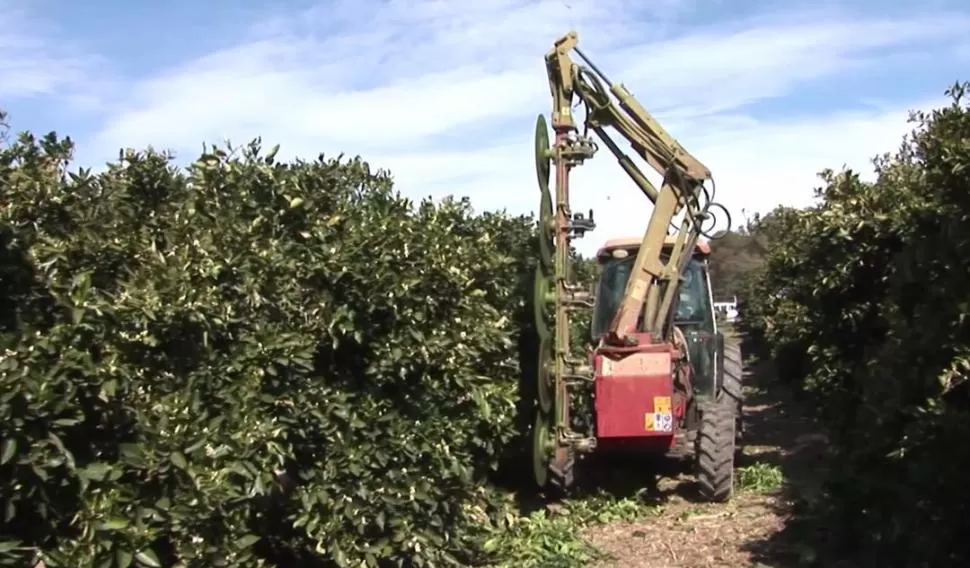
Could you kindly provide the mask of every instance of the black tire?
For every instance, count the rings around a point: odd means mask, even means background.
[[[723,373],[722,392],[721,396],[729,400],[736,419],[735,430],[737,439],[739,443],[743,435],[743,411],[744,401],[743,378],[743,358],[740,346],[736,343],[726,343],[723,361]]]
[[[733,493],[736,439],[735,427],[737,418],[733,410],[733,404],[729,397],[721,397],[718,401],[703,403],[700,408],[701,421],[696,440],[696,456],[697,478],[700,489],[700,495],[703,501],[721,503],[730,500]]]

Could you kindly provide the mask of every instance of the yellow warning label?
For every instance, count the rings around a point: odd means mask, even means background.
[[[667,414],[671,413],[671,398],[666,396],[661,396],[653,398],[653,409],[655,413],[663,414]]]
[[[644,416],[644,423],[645,431],[654,431],[654,413],[646,413]]]

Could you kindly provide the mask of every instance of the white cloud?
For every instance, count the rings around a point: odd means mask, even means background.
[[[913,128],[907,121],[909,106],[863,112],[834,114],[819,120],[782,120],[767,122],[741,117],[713,120],[709,129],[680,137],[686,148],[712,170],[716,186],[715,200],[728,208],[735,224],[743,222],[742,213],[767,212],[780,203],[801,207],[812,203],[813,188],[820,184],[816,174],[824,168],[850,167],[868,177],[872,175],[871,158],[878,154],[895,151],[905,134]],[[506,208],[519,213],[534,210],[539,199],[531,151],[531,123],[520,132],[523,143],[475,151],[432,154],[418,153],[379,157],[376,161],[394,172],[398,187],[410,195],[442,197],[455,192],[473,196],[473,203],[484,209]],[[583,253],[591,253],[607,238],[642,234],[653,206],[615,162],[608,150],[603,146],[594,159],[575,169],[572,175],[572,202],[575,213],[593,209],[598,228],[576,244]],[[913,103],[913,108],[930,108],[942,102],[942,97]],[[648,177],[659,187],[659,177],[650,172]]]
[[[0,1],[0,17],[3,23],[0,27],[0,100],[60,95],[67,101],[79,106],[90,105],[94,102],[85,85],[91,86],[92,78],[89,72],[98,61],[57,35],[56,31],[21,7],[7,2]]]
[[[622,81],[637,86],[637,95],[648,101],[651,108],[677,116],[697,117],[702,114],[729,111],[744,105],[786,94],[795,88],[813,80],[860,69],[873,59],[887,57],[883,50],[900,48],[916,42],[963,36],[970,25],[970,18],[946,16],[925,17],[906,20],[844,20],[828,15],[807,20],[789,17],[781,20],[773,18],[726,27],[715,27],[668,41],[648,46],[638,45],[623,50],[611,59],[633,63],[620,67]]]
[[[735,225],[743,222],[742,210],[765,213],[777,205],[806,206],[813,202],[813,189],[821,184],[816,175],[821,169],[850,167],[870,179],[872,174],[871,160],[875,155],[896,150],[904,135],[913,128],[907,123],[908,107],[866,112],[832,114],[821,119],[762,121],[739,119],[733,125],[701,133],[683,141],[687,149],[711,169],[716,185],[715,200],[728,208]],[[576,173],[576,207],[596,208],[600,228],[580,250],[591,252],[602,239],[620,236],[642,234],[650,208],[649,203],[611,160],[606,156]],[[942,98],[914,103],[914,107],[926,108],[938,105]]]
[[[260,18],[246,42],[157,73],[117,91],[101,129],[82,143],[81,159],[89,163],[114,157],[119,146],[172,148],[188,159],[200,150],[202,141],[245,141],[256,136],[283,145],[281,155],[358,154],[394,173],[398,188],[412,196],[468,195],[479,208],[530,212],[538,202],[532,156],[532,131],[535,114],[550,109],[542,58],[554,39],[571,28],[580,30],[582,46],[614,79],[624,82],[684,145],[714,172],[719,197],[739,220],[741,208],[762,212],[779,203],[803,205],[810,200],[817,170],[847,164],[866,171],[872,155],[894,149],[907,126],[906,110],[926,105],[923,99],[848,114],[836,111],[769,120],[749,113],[752,104],[793,93],[806,84],[840,77],[927,41],[966,44],[967,17],[949,14],[891,19],[868,19],[822,10],[772,15],[678,31],[678,18],[696,7],[688,0],[652,2],[649,13],[632,0],[487,0],[468,5],[440,0],[388,0],[380,3],[343,0],[293,15]],[[600,228],[580,245],[588,253],[604,238],[643,231],[650,204],[630,183],[604,147],[598,157],[575,172],[574,210],[594,208]]]

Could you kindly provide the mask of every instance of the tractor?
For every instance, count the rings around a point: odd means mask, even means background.
[[[686,447],[692,450],[701,497],[711,502],[724,502],[732,496],[735,458],[742,429],[742,364],[740,347],[718,330],[707,266],[719,210],[730,224],[730,214],[715,201],[712,173],[670,136],[622,84],[612,84],[578,48],[578,35],[572,31],[556,42],[545,58],[551,94],[553,142],[544,115],[538,115],[535,133],[535,161],[540,192],[538,260],[532,301],[538,347],[535,372],[537,390],[532,435],[533,472],[537,485],[568,489],[574,482],[578,455],[594,452],[632,452],[665,455]],[[596,254],[598,278],[592,292],[573,280],[571,242],[596,228],[591,211],[588,216],[570,211],[570,171],[592,158],[599,148],[591,133],[613,153],[622,169],[653,205],[643,236],[608,241]],[[570,336],[573,313],[592,308],[589,348],[585,356],[575,355]],[[572,416],[581,385],[591,385],[593,418],[587,432],[574,427]],[[607,128],[617,131],[643,161],[663,177],[658,189],[609,134]],[[585,106],[582,134],[572,113],[575,99]],[[576,53],[584,64],[574,62],[570,53]],[[556,191],[549,190],[554,171]]]

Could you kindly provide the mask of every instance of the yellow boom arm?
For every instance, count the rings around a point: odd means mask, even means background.
[[[570,110],[575,97],[586,106],[585,127],[593,131],[612,152],[624,170],[654,205],[622,302],[603,339],[607,343],[622,345],[632,343],[642,308],[644,330],[659,337],[666,329],[681,272],[690,257],[702,230],[701,226],[708,217],[709,195],[703,184],[712,177],[710,171],[679,144],[636,99],[622,84],[613,84],[577,49],[578,37],[574,31],[559,39],[545,57],[549,83],[553,101],[552,125],[559,141],[574,137],[577,127]],[[631,158],[620,149],[606,131],[609,126],[615,129],[632,147],[638,155],[664,178],[659,190],[651,183]],[[681,212],[685,212],[666,263],[662,262],[661,253],[675,217]],[[568,187],[568,168],[557,168],[556,187]],[[577,64],[569,55],[574,51],[586,65]],[[563,150],[558,149],[557,155],[567,155]]]

